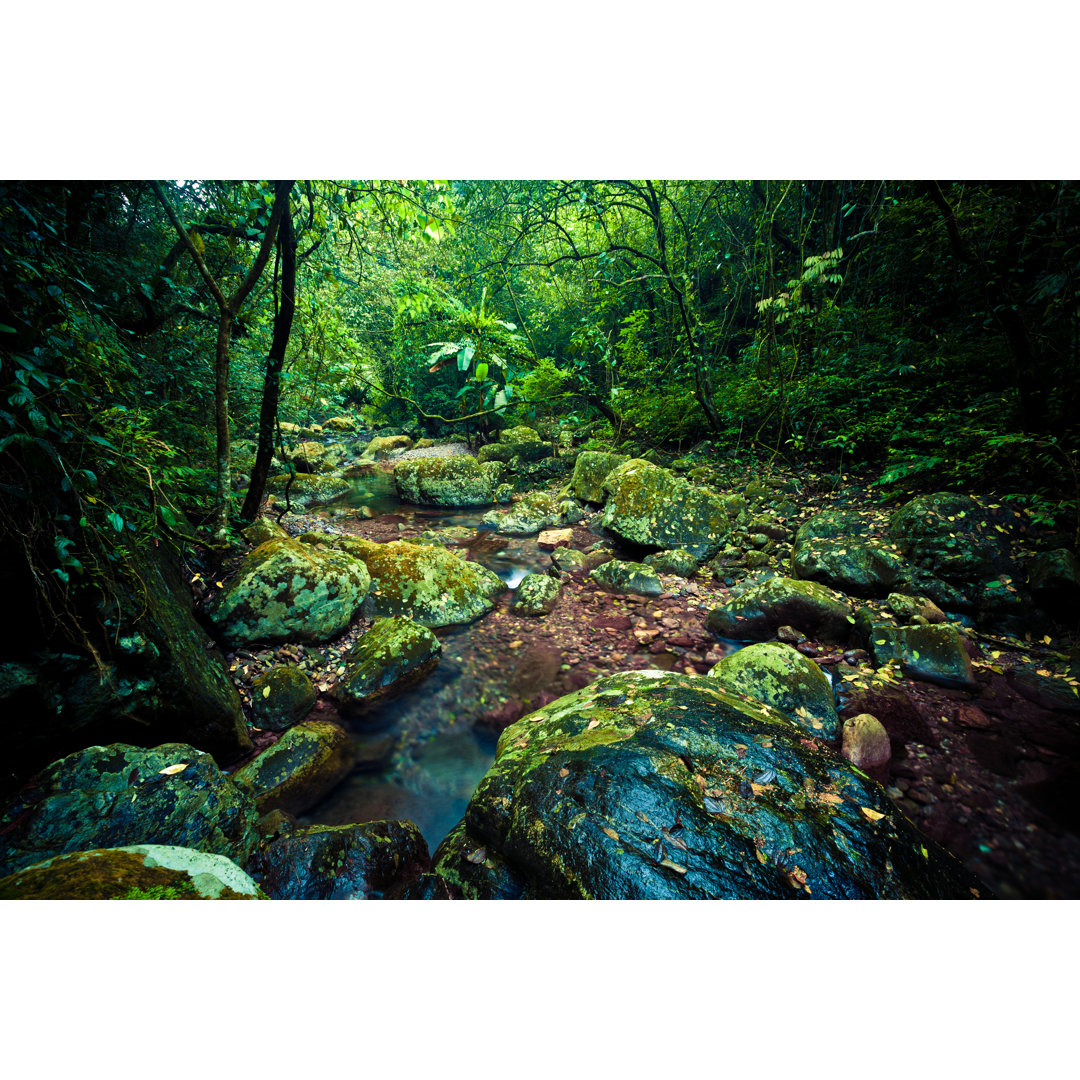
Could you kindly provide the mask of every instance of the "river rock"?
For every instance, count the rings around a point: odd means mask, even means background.
[[[281,809],[294,815],[302,814],[316,804],[349,774],[354,763],[354,750],[351,738],[340,726],[325,720],[307,720],[285,731],[280,739],[234,773],[233,780],[253,790],[259,814],[263,814],[273,809]]]
[[[613,470],[631,459],[626,455],[591,451],[584,451],[577,456],[570,484],[571,490],[576,498],[593,503],[603,503],[606,496],[603,487],[604,481]]]
[[[808,581],[799,581],[779,575],[751,583],[746,589],[721,606],[711,610],[706,618],[706,627],[716,635],[743,640],[763,641],[772,637],[780,626],[790,626],[815,637],[840,643],[846,640],[852,628],[853,610],[840,595],[820,584]]]
[[[546,574],[531,573],[526,575],[518,585],[517,598],[511,609],[517,614],[530,616],[548,614],[555,608],[560,592],[560,584],[558,580]]]
[[[91,747],[62,758],[32,779],[6,806],[0,818],[0,876],[69,852],[146,843],[184,847],[224,855],[243,866],[258,840],[256,804],[250,795],[221,772],[211,756],[188,745],[173,743],[147,749],[124,744]]]
[[[547,491],[536,491],[525,495],[511,506],[508,511],[492,510],[483,517],[483,523],[494,526],[500,534],[522,536],[533,535],[550,526],[558,524],[563,518],[558,499]]]
[[[841,710],[841,717],[846,720],[866,712],[875,716],[886,730],[895,753],[901,753],[905,744],[913,742],[928,746],[938,746],[938,741],[929,724],[902,688],[887,683],[875,684],[862,678],[858,683],[845,683],[844,688],[848,696]]]
[[[452,896],[472,900],[514,900],[527,898],[527,882],[514,872],[500,856],[486,847],[468,832],[464,822],[460,822],[445,838],[432,856],[433,867],[436,875],[445,882]]]
[[[246,555],[236,575],[206,609],[223,640],[232,647],[257,642],[303,641],[322,643],[340,634],[357,614],[368,593],[371,578],[363,562],[347,553],[327,546],[316,547],[290,539],[275,539],[265,542]]]
[[[249,864],[250,873],[271,898],[289,900],[390,899],[431,868],[428,848],[417,826],[410,821],[376,821],[342,826],[311,826],[293,831],[256,852]]]
[[[447,457],[431,457],[401,461],[394,470],[394,478],[400,497],[407,502],[419,505],[443,507],[460,507],[491,504],[499,480],[500,468],[497,462],[481,463],[469,454]]]
[[[267,899],[252,879],[227,857],[183,847],[156,845],[134,845],[114,848],[101,848],[62,855],[25,868],[0,881],[0,900],[78,900]]]
[[[364,613],[369,616],[405,615],[430,628],[470,622],[493,609],[493,598],[508,588],[496,574],[475,561],[468,561],[454,551],[397,541],[382,544],[355,538],[340,537],[334,540],[340,547],[365,563],[371,576],[371,589],[364,606]]]
[[[351,433],[355,431],[357,427],[357,423],[355,419],[345,416],[338,416],[329,418],[323,422],[323,427],[332,431]]]
[[[563,529],[548,529],[541,532],[537,539],[538,546],[543,550],[550,551],[560,546],[568,545],[573,542],[574,534],[572,527]]]
[[[877,718],[869,714],[863,713],[848,718],[843,722],[841,755],[850,763],[868,774],[872,778],[883,784],[887,781],[891,756],[891,745],[887,731]]]
[[[378,619],[353,647],[346,660],[346,670],[331,691],[331,698],[344,710],[367,708],[391,698],[425,678],[438,664],[443,648],[431,630],[407,617],[396,616]]]
[[[303,670],[293,665],[281,665],[265,671],[253,680],[251,688],[251,713],[256,726],[264,730],[281,731],[302,720],[315,705],[317,695],[311,680]]]
[[[249,526],[242,530],[241,534],[246,542],[254,548],[272,539],[289,539],[289,533],[275,521],[267,517],[263,516],[256,519]]]
[[[673,575],[684,578],[689,578],[697,571],[698,565],[697,561],[691,553],[683,549],[676,548],[651,554],[644,559],[645,565],[652,567],[657,573]]]
[[[838,754],[806,739],[804,730],[768,707],[746,703],[705,678],[669,673],[626,672],[603,679],[520,719],[500,736],[495,763],[478,785],[463,819],[470,840],[485,850],[475,858],[500,857],[534,898],[655,899],[694,898],[967,898],[985,894],[982,885],[952,856],[924,836],[893,807],[882,787],[860,775]]]
[[[899,582],[904,580],[908,563],[900,555],[881,544],[865,539],[866,524],[859,514],[847,511],[829,511],[811,517],[799,529],[796,535],[791,561],[793,576],[800,579],[817,581],[851,595],[863,597],[884,597]]]
[[[500,444],[509,448],[511,452],[511,460],[516,456],[526,463],[536,462],[548,456],[551,452],[550,443],[545,443],[535,431],[527,427],[520,425],[501,431],[499,436]]]
[[[602,518],[603,528],[626,541],[657,549],[683,548],[699,560],[705,561],[720,550],[728,534],[729,522],[727,511],[721,502],[701,489],[666,470],[639,459],[632,459],[609,473],[603,484],[608,495]]]
[[[899,619],[909,622],[921,622],[927,624],[936,624],[946,622],[948,618],[933,601],[925,597],[913,597],[898,593],[891,593],[887,598],[886,603],[888,607]]]
[[[294,508],[302,509],[312,506],[331,502],[349,491],[351,487],[347,481],[337,477],[300,473],[291,477],[285,473],[268,477],[266,484],[267,494],[274,494],[276,503],[283,504],[285,500],[285,491],[288,486],[289,504]]]
[[[707,674],[725,688],[748,696],[780,712],[815,736],[832,741],[839,737],[840,723],[835,706],[835,695],[829,678],[816,663],[783,642],[765,642],[743,648],[716,663]]]
[[[491,443],[480,447],[477,451],[476,460],[482,464],[492,461],[509,464],[516,456],[514,447],[508,444],[496,443]]]
[[[902,674],[949,688],[977,691],[980,687],[974,676],[970,659],[957,629],[950,625],[897,627],[890,624],[876,624],[871,627],[868,646],[877,667],[893,659],[900,660]]]
[[[361,459],[379,461],[391,453],[397,451],[406,451],[412,448],[414,444],[413,439],[407,435],[402,434],[372,438],[364,449],[361,455]]]
[[[652,568],[642,563],[617,560],[609,560],[590,572],[589,577],[606,591],[617,593],[629,593],[653,597],[662,596],[664,589],[660,579]]]

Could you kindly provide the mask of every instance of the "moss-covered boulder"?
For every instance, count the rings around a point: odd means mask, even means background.
[[[322,428],[332,431],[353,433],[357,428],[357,422],[353,418],[346,416],[338,416],[329,418],[323,422]]]
[[[543,441],[535,430],[521,425],[500,431],[500,445],[508,447],[512,453],[511,461],[515,457],[526,463],[536,462],[550,455],[551,451],[550,443]]]
[[[254,548],[272,539],[289,539],[289,533],[275,521],[267,517],[259,517],[243,530],[241,534],[246,541]]]
[[[707,674],[726,689],[746,695],[778,711],[816,736],[834,742],[840,734],[840,722],[835,705],[834,689],[828,677],[817,664],[789,645],[781,642],[763,642],[741,649],[714,665]]]
[[[365,563],[371,576],[371,588],[363,610],[369,616],[405,615],[430,628],[470,622],[493,609],[493,598],[508,588],[496,574],[474,561],[468,561],[454,551],[400,541],[383,544],[352,538],[338,538],[335,543]]]
[[[766,580],[753,582],[744,590],[721,606],[711,610],[706,617],[706,627],[718,636],[750,641],[762,641],[771,638],[781,626],[791,626],[805,634],[836,642],[845,642],[851,630],[854,613],[852,607],[837,593],[815,582],[799,581],[777,575]]]
[[[606,591],[615,593],[632,594],[655,597],[663,595],[663,583],[652,568],[642,563],[619,560],[609,560],[591,571],[589,577]]]
[[[303,720],[315,704],[317,695],[311,680],[303,670],[293,665],[280,665],[263,672],[253,680],[251,688],[251,713],[257,727],[274,731],[281,731]]]
[[[515,447],[509,444],[499,443],[491,443],[480,447],[476,454],[477,461],[482,464],[493,461],[508,464],[513,461],[516,455]]]
[[[493,525],[499,533],[506,535],[535,535],[544,529],[557,524],[562,520],[562,511],[559,499],[550,493],[542,490],[528,493],[511,506],[509,510],[492,510],[483,517],[484,524]]]
[[[346,670],[331,691],[331,698],[344,710],[367,708],[389,699],[425,678],[438,664],[442,650],[440,642],[428,628],[406,617],[396,616],[377,620],[352,648],[345,662]]]
[[[268,477],[265,490],[283,503],[286,488],[288,485],[289,503],[292,507],[300,509],[331,502],[350,491],[350,485],[346,480],[336,477],[303,473],[299,473],[291,477],[293,483],[289,484],[290,476],[286,474],[280,474]]]
[[[635,672],[609,676],[518,721],[500,736],[495,763],[476,788],[463,821],[478,864],[496,855],[533,898],[653,899],[776,898],[971,898],[985,893],[982,886],[954,858],[923,835],[893,807],[885,791],[781,714],[726,692],[711,679],[670,673],[656,676]]]
[[[447,457],[420,458],[401,462],[395,468],[394,477],[399,495],[405,501],[419,505],[445,507],[489,505],[493,502],[494,491],[499,481],[500,467],[497,462],[481,463],[469,454]]]
[[[519,584],[516,598],[511,610],[517,614],[529,616],[548,614],[553,610],[558,600],[561,586],[557,579],[545,574],[530,573],[526,575]]]
[[[657,573],[673,575],[684,578],[689,578],[697,571],[698,565],[697,561],[691,553],[680,548],[676,548],[651,554],[644,559],[645,565],[652,567]]]
[[[608,495],[602,518],[603,527],[624,540],[638,545],[664,550],[680,547],[691,553],[696,559],[704,561],[720,550],[728,534],[729,522],[727,511],[720,501],[694,485],[657,466],[639,459],[632,459],[612,471],[602,483]]]
[[[325,720],[307,720],[288,729],[280,739],[234,773],[234,781],[249,788],[254,794],[260,815],[276,808],[296,816],[315,805],[349,774],[355,761],[355,748],[349,734],[338,725]]]
[[[124,847],[96,849],[67,854],[25,868],[0,881],[0,900],[157,900],[268,899],[249,876],[227,857],[182,847],[155,845],[134,845]]]
[[[68,852],[145,843],[184,847],[224,855],[243,866],[258,840],[256,806],[250,794],[221,772],[211,756],[185,744],[164,744],[153,749],[115,744],[91,747],[60,759],[34,778],[5,806],[0,818],[0,876]]]
[[[829,511],[814,516],[804,522],[797,532],[791,558],[792,573],[795,578],[817,581],[852,595],[862,597],[884,597],[900,582],[906,580],[909,564],[905,559],[885,545],[865,538],[867,523],[859,514],[848,511]]]
[[[414,444],[413,440],[410,436],[402,434],[389,436],[376,437],[372,438],[363,450],[361,457],[368,460],[381,460],[391,453],[408,450],[412,448]]]
[[[341,826],[315,826],[298,829],[276,840],[255,854],[248,868],[270,898],[292,900],[391,899],[432,867],[427,845],[416,825],[410,821],[377,821]]]
[[[505,900],[528,899],[527,883],[512,870],[501,857],[470,834],[463,820],[447,835],[433,854],[432,859],[435,874],[444,881],[452,894],[463,899],[476,900]]]
[[[247,554],[237,573],[206,610],[223,640],[232,647],[259,641],[271,642],[288,641],[325,642],[342,632],[360,609],[368,593],[370,577],[364,563],[346,552],[329,547],[316,548],[291,539],[270,539]]]
[[[930,598],[910,596],[900,593],[890,593],[886,599],[886,604],[890,611],[902,622],[912,622],[926,624],[935,624],[947,621],[947,616]]]
[[[956,628],[949,624],[899,627],[889,624],[875,624],[870,629],[868,645],[875,664],[879,666],[891,660],[900,660],[902,674],[949,688],[975,691],[980,687],[974,676],[970,658],[964,646],[963,639]]]
[[[570,484],[572,492],[576,498],[593,503],[603,503],[606,496],[603,487],[604,481],[613,470],[630,460],[627,455],[592,451],[584,451],[576,458]]]

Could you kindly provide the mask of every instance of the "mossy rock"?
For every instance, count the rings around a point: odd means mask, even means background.
[[[357,422],[353,418],[345,416],[337,416],[329,418],[323,422],[323,427],[332,431],[345,432],[351,433],[355,431],[357,427]]]
[[[420,458],[399,462],[394,471],[394,477],[399,495],[405,501],[418,505],[447,507],[490,505],[493,501],[494,490],[499,481],[500,463],[490,461],[482,464],[469,454],[449,457]]]
[[[558,580],[545,574],[530,573],[526,575],[519,584],[516,599],[511,609],[516,614],[531,616],[548,614],[553,610],[558,600],[561,586]]]
[[[473,794],[463,819],[467,842],[484,850],[479,861],[500,859],[533,899],[770,899],[971,898],[987,894],[982,884],[896,810],[883,789],[775,710],[741,699],[704,677],[636,672],[612,675],[522,718],[502,732],[495,762]],[[441,847],[436,865],[446,868]]]
[[[550,443],[542,440],[536,431],[524,426],[518,426],[500,431],[500,444],[509,448],[511,452],[511,461],[515,457],[520,458],[523,463],[529,463],[536,462],[548,456],[551,452]]]
[[[505,535],[526,536],[535,534],[546,528],[560,523],[562,519],[562,510],[558,499],[547,491],[535,491],[524,496],[510,507],[508,511],[492,510],[484,516],[484,523],[495,527],[498,532]]]
[[[62,855],[23,869],[0,881],[0,900],[158,900],[269,899],[249,876],[228,858],[184,847],[153,845],[134,845],[124,847],[95,849]]]
[[[795,542],[791,561],[792,573],[796,578],[816,581],[858,597],[884,597],[900,583],[907,581],[910,566],[905,559],[881,544],[855,538],[835,539],[804,538],[801,528]]]
[[[275,731],[281,731],[301,721],[315,705],[317,695],[311,680],[303,670],[293,665],[282,665],[270,669],[254,679],[251,688],[251,713],[257,727]]]
[[[249,787],[254,793],[259,814],[264,814],[273,809],[280,809],[295,815],[301,814],[315,805],[347,776],[354,764],[355,752],[352,740],[343,728],[328,721],[307,720],[290,728],[273,744],[234,774],[234,781]]]
[[[377,620],[352,648],[345,662],[346,670],[331,691],[331,697],[343,710],[365,708],[384,702],[425,678],[438,664],[442,650],[440,642],[428,628],[406,617],[396,616]]]
[[[552,565],[561,573],[570,573],[588,570],[588,558],[585,553],[569,547],[555,549],[551,554]]]
[[[806,634],[837,642],[844,642],[851,632],[854,610],[839,594],[815,582],[796,580],[777,575],[766,580],[754,582],[723,605],[712,609],[706,617],[706,627],[718,636],[748,641],[763,641],[772,637],[781,626],[791,626]]]
[[[362,452],[361,458],[368,460],[381,460],[391,453],[410,450],[414,445],[413,439],[407,435],[396,435],[377,437],[372,438]]]
[[[243,530],[241,534],[246,541],[254,548],[270,540],[279,539],[289,539],[289,534],[277,522],[265,517],[259,517]]]
[[[840,727],[832,684],[827,676],[818,665],[789,645],[781,642],[766,642],[751,645],[732,654],[713,666],[707,674],[728,690],[746,695],[780,712],[815,736],[832,741],[838,739]]]
[[[492,461],[508,464],[518,455],[515,447],[509,444],[493,443],[480,447],[476,455],[477,461],[482,464]]]
[[[271,898],[289,900],[392,899],[432,867],[427,846],[416,824],[410,821],[375,821],[341,826],[313,826],[294,830],[260,850],[250,862],[251,873]]]
[[[656,573],[651,567],[641,563],[611,559],[589,572],[589,577],[606,591],[610,592],[657,597],[663,594],[663,585]]]
[[[319,551],[290,538],[268,540],[246,556],[236,575],[208,607],[207,612],[225,643],[235,646],[258,642],[300,641],[322,643],[340,634],[357,614],[368,593],[371,578],[363,562],[343,551],[327,548]]]
[[[300,473],[291,477],[292,484],[289,488],[289,502],[292,507],[302,508],[331,502],[350,491],[349,482],[336,477]],[[269,477],[266,484],[266,490],[283,502],[285,490],[291,478],[286,473]]]
[[[953,689],[978,690],[979,685],[974,676],[970,658],[965,650],[962,637],[956,628],[948,624],[898,627],[890,624],[874,624],[870,629],[868,644],[875,665],[880,666],[891,660],[899,660],[904,675]]]
[[[90,747],[59,760],[37,775],[6,805],[0,819],[0,874],[4,875],[49,858],[71,852],[144,843],[184,847],[227,856],[243,866],[258,841],[256,805],[250,794],[221,772],[211,756],[185,744],[172,743],[149,749],[123,744]]]
[[[651,463],[634,458],[613,470],[602,483],[608,495],[602,519],[603,527],[627,542],[657,549],[683,548],[699,560],[705,561],[720,550],[728,534],[730,525],[727,511],[721,502],[698,487]]]
[[[644,558],[644,564],[654,569],[657,573],[673,575],[684,578],[689,578],[697,571],[698,565],[697,561],[691,553],[677,548],[652,554]]]
[[[627,455],[595,451],[583,451],[576,458],[570,485],[575,498],[594,503],[603,503],[606,496],[603,487],[604,481],[613,470],[630,460]]]
[[[495,489],[493,497],[493,501],[500,504],[511,503],[514,492],[514,487],[508,483],[500,483]]]
[[[487,849],[483,844],[470,834],[462,820],[442,841],[432,857],[434,872],[442,879],[453,893],[467,900],[508,900],[527,899],[527,884],[494,852]]]
[[[468,561],[455,552],[436,547],[422,546],[403,541],[394,541],[384,544],[359,539],[342,537],[334,539],[337,545],[365,563],[371,576],[371,589],[363,607],[367,616],[405,615],[430,628],[470,622],[493,609],[493,598],[507,589],[506,584],[495,574],[475,561]]]

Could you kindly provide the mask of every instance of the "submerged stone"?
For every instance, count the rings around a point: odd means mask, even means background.
[[[332,689],[330,696],[343,710],[372,706],[395,696],[423,679],[437,666],[442,650],[440,642],[428,628],[406,617],[378,618],[351,650],[346,660],[346,671]]]

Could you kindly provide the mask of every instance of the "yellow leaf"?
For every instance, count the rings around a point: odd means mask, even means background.
[[[822,794],[818,797],[819,801],[832,804],[842,804],[842,797],[834,793],[827,792]]]
[[[592,729],[598,726],[600,722],[598,719],[593,719],[587,724],[587,729]]]
[[[1037,669],[1036,673],[1037,675],[1046,677],[1051,676],[1051,672],[1046,669]]]
[[[1048,634],[1042,638],[1042,643],[1048,645],[1052,643],[1052,639]]]
[[[559,776],[564,778],[569,775],[569,771],[566,767],[559,770]]]
[[[666,858],[661,861],[660,865],[668,868],[681,875],[685,875],[687,872],[687,868]]]
[[[215,583],[216,587],[221,588],[223,588],[223,582],[219,581],[218,581],[216,582]]]
[[[763,864],[767,864],[768,860],[768,856],[760,849],[756,849],[755,853],[757,858],[759,862]]]
[[[269,697],[272,688],[268,685],[263,688],[262,692],[262,696],[265,698]]]
[[[921,846],[920,850],[924,858],[929,858],[928,851],[925,846]]]
[[[614,830],[610,828],[605,827],[602,831],[611,838],[616,841],[618,841],[619,837],[618,833]]]
[[[878,821],[884,817],[884,814],[867,807],[859,807],[868,820],[872,822]]]
[[[174,775],[185,770],[189,765],[186,763],[178,763],[159,770],[159,774],[164,775]]]

